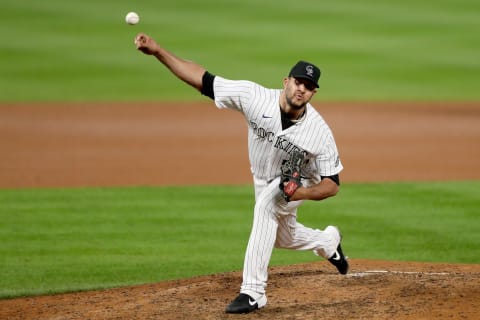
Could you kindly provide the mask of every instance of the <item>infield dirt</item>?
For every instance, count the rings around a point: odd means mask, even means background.
[[[246,125],[241,115],[230,111],[217,111],[211,103],[194,104],[151,103],[141,104],[0,105],[0,188],[204,184],[251,184],[246,147]],[[480,265],[441,264],[359,260],[351,258],[351,275],[340,276],[325,262],[271,268],[268,291],[269,303],[265,309],[245,316],[223,314],[226,304],[236,296],[241,279],[240,272],[222,274],[147,285],[99,291],[14,299],[0,301],[0,319],[231,319],[235,318],[250,319],[477,319],[480,312]],[[476,103],[390,103],[315,103],[318,109],[330,125],[335,135],[345,168],[341,178],[345,182],[480,180],[480,105]]]

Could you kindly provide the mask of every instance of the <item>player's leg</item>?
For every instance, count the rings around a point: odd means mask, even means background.
[[[325,230],[313,229],[303,225],[296,220],[296,216],[292,215],[288,215],[286,216],[281,216],[278,222],[279,224],[275,246],[281,248],[300,250],[312,250],[317,254],[327,259],[333,255],[340,241],[340,235],[337,228],[329,226]]]
[[[279,181],[275,181],[269,184],[256,185],[256,202],[254,210],[254,219],[245,255],[243,273],[243,280],[239,296],[227,307],[226,312],[233,313],[246,313],[265,306],[267,299],[265,293],[268,275],[268,267],[275,242],[278,224],[275,201],[282,199],[278,187]]]
[[[340,243],[341,241],[341,236],[338,228],[329,225],[325,230],[321,230],[309,228],[297,222],[295,214],[286,216],[280,216],[278,222],[277,237],[275,245],[276,247],[300,250],[312,250],[315,254],[323,257],[333,264],[341,274],[347,274],[349,267],[347,259],[343,253]]]
[[[278,219],[275,210],[274,199],[279,195],[278,186],[274,188],[267,186],[259,196],[256,202],[254,212],[254,218],[249,240],[245,256],[243,272],[243,280],[241,292],[248,293],[254,292],[264,294],[268,276],[267,273],[268,266],[275,242],[278,224]]]

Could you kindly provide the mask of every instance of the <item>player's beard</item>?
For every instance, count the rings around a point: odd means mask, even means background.
[[[294,102],[293,98],[295,95],[295,94],[290,97],[286,94],[285,96],[287,104],[293,109],[296,110],[300,110],[304,108],[308,102],[308,101],[301,103]]]

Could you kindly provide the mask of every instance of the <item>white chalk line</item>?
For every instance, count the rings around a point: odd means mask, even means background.
[[[449,275],[452,273],[442,272],[421,272],[401,271],[377,270],[369,270],[367,271],[352,273],[348,274],[348,276],[355,277],[361,277],[378,274],[397,274],[416,275],[437,275],[444,276]]]

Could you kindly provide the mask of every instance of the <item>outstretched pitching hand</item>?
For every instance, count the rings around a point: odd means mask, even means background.
[[[151,55],[153,56],[164,65],[176,76],[183,81],[200,91],[202,90],[203,82],[203,76],[206,70],[200,65],[192,61],[189,61],[178,57],[164,48],[148,35],[144,33],[140,33],[135,36],[134,42],[137,49],[147,55]]]
[[[135,44],[137,49],[148,55],[151,55],[155,53],[159,46],[158,45],[152,38],[147,35],[143,33],[140,33],[135,37],[134,42]]]

